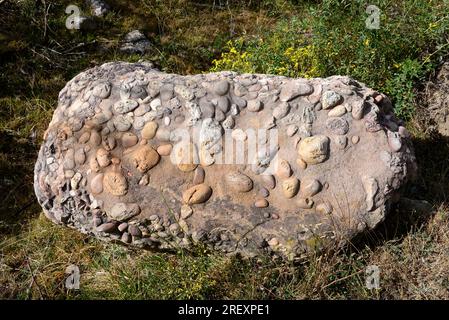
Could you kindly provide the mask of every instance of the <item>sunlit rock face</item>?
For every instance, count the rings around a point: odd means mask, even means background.
[[[301,258],[307,252],[328,246],[340,247],[360,233],[373,228],[384,219],[392,203],[398,200],[400,189],[416,171],[415,159],[408,132],[394,115],[388,98],[347,77],[338,76],[322,79],[296,79],[269,75],[226,72],[184,76],[159,72],[149,64],[114,62],[90,69],[72,79],[60,93],[58,106],[44,138],[35,167],[35,193],[47,217],[56,223],[65,225],[104,240],[121,242],[127,245],[150,249],[192,248],[197,242],[227,254],[240,253],[246,256],[269,254],[291,259]]]

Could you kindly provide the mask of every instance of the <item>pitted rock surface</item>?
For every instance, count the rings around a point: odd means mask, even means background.
[[[88,0],[87,2],[90,7],[91,11],[94,16],[101,17],[105,16],[110,10],[110,6],[104,1],[100,0]]]
[[[66,225],[101,239],[117,241],[142,248],[154,249],[189,248],[198,241],[224,253],[239,253],[250,256],[266,253],[293,259],[324,246],[341,246],[358,234],[371,229],[384,220],[392,203],[399,199],[401,188],[417,169],[412,146],[403,123],[394,116],[391,103],[388,98],[347,77],[338,76],[322,79],[295,79],[277,76],[228,72],[183,76],[159,72],[147,64],[114,62],[90,69],[72,79],[60,93],[58,106],[44,138],[35,168],[35,193],[47,217],[56,223]],[[244,160],[220,161],[232,148],[221,140],[225,137],[244,148],[231,154]],[[186,144],[178,130],[186,131],[197,137]],[[255,141],[257,146],[253,159],[248,159]],[[254,137],[252,129],[266,132]]]

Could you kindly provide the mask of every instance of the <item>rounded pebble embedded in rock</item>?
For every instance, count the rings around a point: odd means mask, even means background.
[[[189,143],[188,145],[184,144],[178,147],[176,151],[176,156],[175,160],[178,167],[181,171],[186,172],[190,172],[194,170],[195,170],[198,165],[196,162],[197,162],[198,156],[197,149],[194,143]]]
[[[111,87],[110,83],[106,82],[101,82],[95,86],[92,92],[94,96],[101,98],[99,99],[104,99],[108,97],[109,96],[111,91]]]
[[[168,101],[172,99],[173,97],[174,92],[174,88],[173,84],[169,84],[169,83],[161,86],[160,91],[160,96],[163,101]]]
[[[263,173],[262,178],[263,185],[269,189],[274,189],[276,186],[276,181],[274,175],[264,174]]]
[[[312,197],[321,191],[322,187],[321,182],[315,179],[303,179],[302,183],[301,184],[300,192],[302,197],[307,198]]]
[[[106,191],[115,196],[121,196],[126,194],[128,189],[128,184],[126,179],[121,173],[112,171],[110,172],[105,173],[103,180],[103,186]]]
[[[218,109],[215,112],[215,119],[219,122],[221,122],[225,120],[226,119],[226,115],[224,114],[222,110]]]
[[[132,124],[125,115],[119,115],[115,117],[113,121],[115,127],[118,131],[123,132],[127,131],[131,128]]]
[[[160,108],[162,104],[161,105],[161,101],[158,97],[157,99],[155,99],[150,102],[150,106],[151,110],[156,111]]]
[[[173,146],[170,144],[164,144],[166,145],[162,145],[157,148],[157,152],[162,156],[169,156],[171,153]]]
[[[316,207],[316,209],[319,213],[324,214],[328,214],[332,213],[333,209],[332,205],[326,202],[325,202],[318,204]]]
[[[345,149],[346,145],[347,147],[347,142],[348,140],[346,136],[345,136],[338,135],[333,138],[334,142],[340,150],[341,149]]]
[[[275,247],[279,245],[279,242],[277,238],[273,238],[271,239],[267,242],[270,247]]]
[[[218,107],[222,112],[226,114],[229,111],[230,103],[229,99],[225,96],[221,97],[219,97],[216,102],[217,109]]]
[[[269,204],[267,200],[265,199],[258,199],[257,201],[256,199],[255,205],[254,203],[255,207],[260,208],[264,208],[268,207]]]
[[[234,129],[231,134],[232,138],[238,141],[245,141],[247,138],[247,134],[241,129]]]
[[[416,160],[410,140],[403,123],[394,114],[393,105],[388,99],[347,76],[308,79],[256,74],[241,74],[229,71],[183,76],[156,71],[149,63],[112,62],[90,69],[78,76],[62,90],[34,169],[34,190],[46,216],[55,222],[89,232],[106,241],[121,241],[137,248],[163,250],[175,248],[191,249],[194,243],[208,246],[225,254],[231,253],[253,256],[269,253],[274,256],[294,260],[317,247],[314,240],[321,239],[330,248],[345,244],[352,237],[373,229],[386,218],[390,207],[397,200],[404,185],[416,171]],[[344,240],[335,234],[349,235]]]
[[[227,183],[228,186],[233,190],[239,192],[249,192],[253,187],[253,181],[246,175],[242,173],[238,172],[231,172],[226,175],[225,179]]]
[[[291,137],[296,134],[296,133],[298,130],[298,126],[294,125],[289,125],[286,132],[289,137]]]
[[[83,148],[80,148],[76,150],[74,156],[75,163],[78,165],[82,165],[84,164],[86,160],[86,156]]]
[[[102,146],[103,146],[105,150],[109,151],[113,150],[116,146],[116,141],[114,137],[113,136],[109,136],[103,141]]]
[[[86,132],[82,133],[78,140],[79,143],[83,144],[89,141],[90,137],[90,132]]]
[[[140,208],[137,204],[133,203],[125,203],[119,202],[121,203],[116,203],[110,210],[110,211],[106,213],[113,219],[117,221],[124,221],[129,219],[135,216],[140,213]]]
[[[349,130],[349,126],[348,122],[345,119],[337,117],[339,118],[329,118],[326,122],[326,127],[333,133],[338,135],[342,135],[346,134]]]
[[[392,151],[397,152],[402,148],[402,143],[399,134],[395,133],[389,133],[388,138],[388,142],[390,147]]]
[[[204,183],[205,176],[205,172],[203,168],[201,167],[197,167],[195,170],[193,180],[193,184],[195,185]]]
[[[103,182],[104,174],[102,173],[98,174],[91,180],[91,192],[94,194],[99,194],[103,192]]]
[[[224,96],[229,90],[229,82],[226,80],[222,80],[217,82],[213,85],[213,89],[214,93],[220,96]]]
[[[291,166],[290,165],[288,161],[284,159],[283,159],[279,161],[277,171],[277,175],[281,178],[289,178],[292,174]]]
[[[190,206],[186,205],[183,205],[181,208],[181,216],[180,214],[181,219],[185,219],[184,220],[188,218],[193,214],[193,210]]]
[[[247,101],[244,99],[237,96],[233,97],[233,100],[236,105],[241,109],[245,108],[247,105]]]
[[[311,209],[313,207],[314,201],[312,199],[308,198],[302,199],[302,198],[298,200],[297,203],[298,208],[303,209]]]
[[[410,134],[406,128],[402,126],[399,126],[398,131],[399,135],[403,138],[410,138]]]
[[[128,148],[133,146],[137,144],[138,140],[137,136],[134,134],[130,132],[127,132],[123,134],[122,139],[122,145],[124,148]]]
[[[95,146],[99,146],[101,143],[102,139],[100,134],[96,131],[92,131],[90,135],[90,137],[89,141],[90,145]]]
[[[228,130],[233,128],[235,124],[235,121],[233,117],[232,116],[228,116],[223,122],[222,125],[224,129]]]
[[[147,172],[149,170],[159,163],[160,157],[158,153],[150,146],[146,145],[142,145],[132,152],[125,157],[133,166],[135,168],[139,171],[143,173]]]
[[[317,135],[315,136],[307,137],[300,141],[298,151],[298,153],[302,160],[308,164],[317,164],[323,162],[327,159],[329,152],[329,144],[330,140],[327,136],[321,135]]]
[[[72,178],[70,182],[72,189],[78,189],[79,185],[83,178],[81,173],[79,172],[77,172]]]
[[[365,108],[365,104],[366,102],[362,100],[357,102],[351,106],[352,109],[351,114],[352,112],[352,116],[355,120],[359,120],[362,119],[364,114]]]
[[[129,100],[121,101],[119,101],[115,104],[113,108],[116,113],[121,114],[125,114],[132,111],[138,107],[138,103],[136,101],[127,99]]]
[[[270,194],[269,190],[267,188],[263,187],[261,187],[259,191],[259,195],[264,198],[268,197]]]
[[[149,184],[150,180],[150,176],[148,174],[144,174],[139,181],[139,185],[145,186]]]
[[[127,230],[128,228],[128,223],[124,222],[122,223],[118,226],[118,230],[121,232],[123,232]]]
[[[71,148],[70,150],[68,150],[65,156],[63,164],[63,168],[66,169],[74,169],[76,164],[75,161],[74,157],[75,157],[73,148],[72,150]]]
[[[70,179],[74,176],[75,172],[72,170],[66,170],[64,173],[65,178]]]
[[[100,169],[100,167],[97,160],[96,161],[96,157],[91,157],[89,161],[89,167],[92,172],[98,172]]]
[[[109,223],[105,223],[100,225],[95,229],[99,232],[111,233],[112,232],[116,229],[117,226],[116,223],[112,222],[107,222]]]
[[[303,80],[289,80],[282,88],[279,97],[280,100],[284,102],[290,101],[294,99],[299,96],[310,95],[313,91],[313,87]]]
[[[324,110],[332,108],[336,106],[342,102],[342,96],[334,91],[330,90],[325,92],[324,91],[321,102],[322,103],[322,107]]]
[[[247,102],[247,109],[252,112],[259,112],[262,108],[262,102],[258,100],[251,100]]]
[[[128,234],[130,233],[124,232],[121,237],[121,241],[128,244],[131,243],[132,239],[130,235]]]
[[[213,104],[205,99],[201,99],[199,102],[199,105],[202,115],[205,119],[210,118],[214,118],[215,116],[215,108]]]

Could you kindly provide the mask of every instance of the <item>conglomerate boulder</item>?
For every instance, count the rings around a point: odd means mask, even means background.
[[[378,225],[385,217],[391,205],[398,200],[402,187],[416,172],[416,163],[408,132],[401,121],[394,116],[391,102],[387,97],[348,77],[339,76],[311,79],[296,79],[279,76],[226,72],[183,76],[158,72],[150,64],[113,62],[83,72],[70,81],[60,93],[58,106],[44,138],[35,168],[35,193],[47,217],[56,223],[72,227],[98,238],[150,249],[191,248],[196,242],[226,253],[239,253],[250,256],[266,253],[291,259],[299,258],[308,251],[327,246],[340,247],[357,235]]]

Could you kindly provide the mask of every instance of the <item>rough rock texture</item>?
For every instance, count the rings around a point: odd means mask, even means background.
[[[436,128],[442,136],[449,136],[449,63],[447,62],[442,65],[440,72],[439,71],[435,80],[427,84],[425,92],[425,98],[427,102],[431,118],[435,120],[436,124]]]
[[[125,35],[123,42],[120,48],[120,52],[121,51],[128,54],[143,54],[147,52],[151,47],[151,43],[143,33],[139,30],[134,30]]]
[[[132,64],[117,62],[102,65],[82,73],[69,82],[59,95],[59,103],[45,136],[35,168],[35,193],[47,217],[56,223],[66,225],[104,240],[113,240],[144,248],[165,249],[191,246],[198,241],[226,253],[241,253],[246,256],[268,253],[291,259],[300,258],[305,252],[326,246],[341,246],[357,234],[373,228],[384,219],[392,203],[398,200],[400,189],[416,171],[415,159],[407,131],[392,112],[392,106],[388,98],[347,77],[336,76],[324,79],[294,79],[276,76],[227,72],[186,76],[161,73],[145,63]],[[230,152],[232,145],[223,141],[226,136],[232,144],[245,146],[238,152]],[[190,143],[181,136],[186,132],[193,135]],[[229,154],[236,158],[219,161]]]

